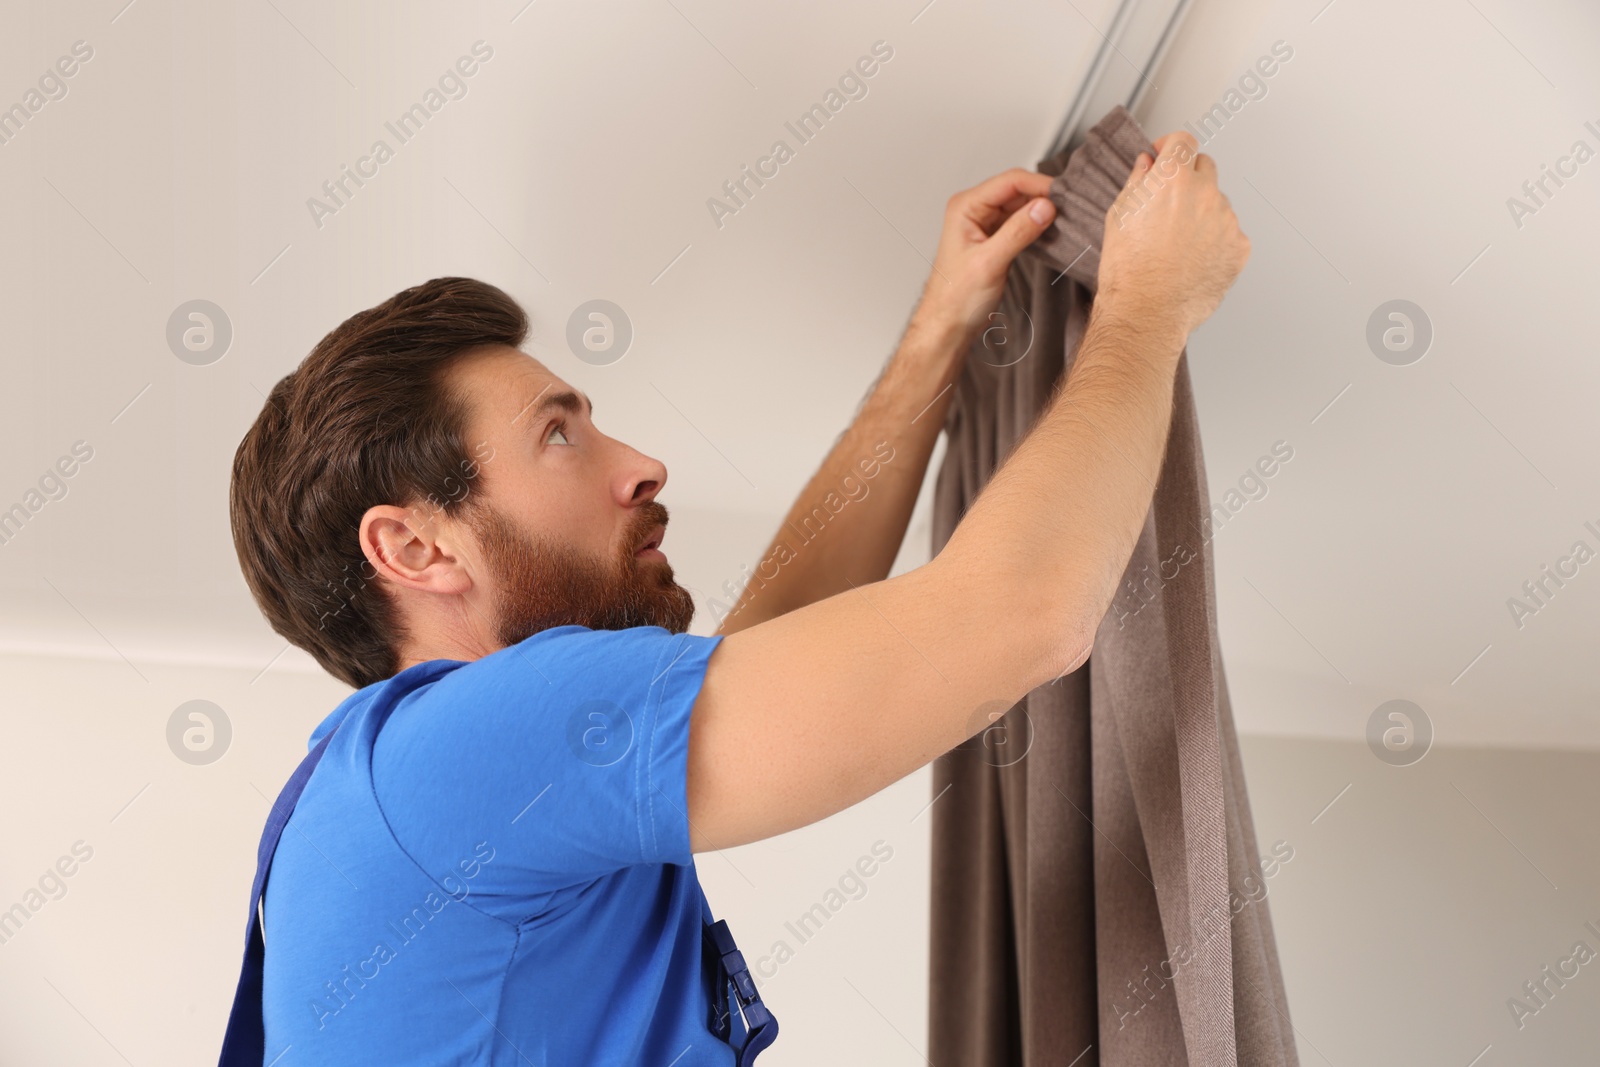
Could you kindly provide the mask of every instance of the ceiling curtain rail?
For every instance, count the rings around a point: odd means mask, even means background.
[[[1045,155],[1052,156],[1081,144],[1089,126],[1118,104],[1133,113],[1151,84],[1150,80],[1192,4],[1190,0],[1120,0],[1109,28],[1091,27],[1100,37],[1100,45]]]

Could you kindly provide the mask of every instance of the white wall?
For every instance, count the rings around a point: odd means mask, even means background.
[[[1592,1062],[1600,1028],[1600,965],[1568,966],[1578,975],[1540,1006],[1521,987],[1568,956],[1579,940],[1599,954],[1600,905],[1600,753],[1437,747],[1418,763],[1402,768],[1383,764],[1363,743],[1247,736],[1243,745],[1258,834],[1263,842],[1289,841],[1296,853],[1268,889],[1302,1064],[1389,1067],[1426,1063],[1467,1065],[1488,1048],[1480,1063],[1502,1067]],[[1518,997],[1538,1013],[1517,1018],[1507,1004]]]

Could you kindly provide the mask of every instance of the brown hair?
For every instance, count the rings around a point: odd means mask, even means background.
[[[458,515],[472,494],[446,491],[473,472],[464,440],[468,414],[466,402],[445,388],[444,372],[462,355],[485,344],[520,347],[528,331],[527,313],[500,288],[471,278],[443,277],[404,290],[382,303],[352,316],[324,337],[294,371],[281,379],[236,451],[230,487],[230,520],[235,547],[247,585],[274,631],[312,655],[331,674],[358,689],[396,674],[404,629],[357,541],[360,522],[368,507],[385,504],[407,507],[425,499],[446,515]]]

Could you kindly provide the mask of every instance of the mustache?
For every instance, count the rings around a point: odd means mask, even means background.
[[[636,507],[634,518],[630,524],[624,547],[625,554],[630,557],[652,528],[660,524],[665,529],[669,523],[669,511],[665,506],[652,499]]]

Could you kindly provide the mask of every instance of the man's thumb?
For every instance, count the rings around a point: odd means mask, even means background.
[[[1012,213],[987,243],[999,254],[1004,256],[1007,262],[1041,235],[1056,217],[1056,205],[1047,197],[1039,197]]]

